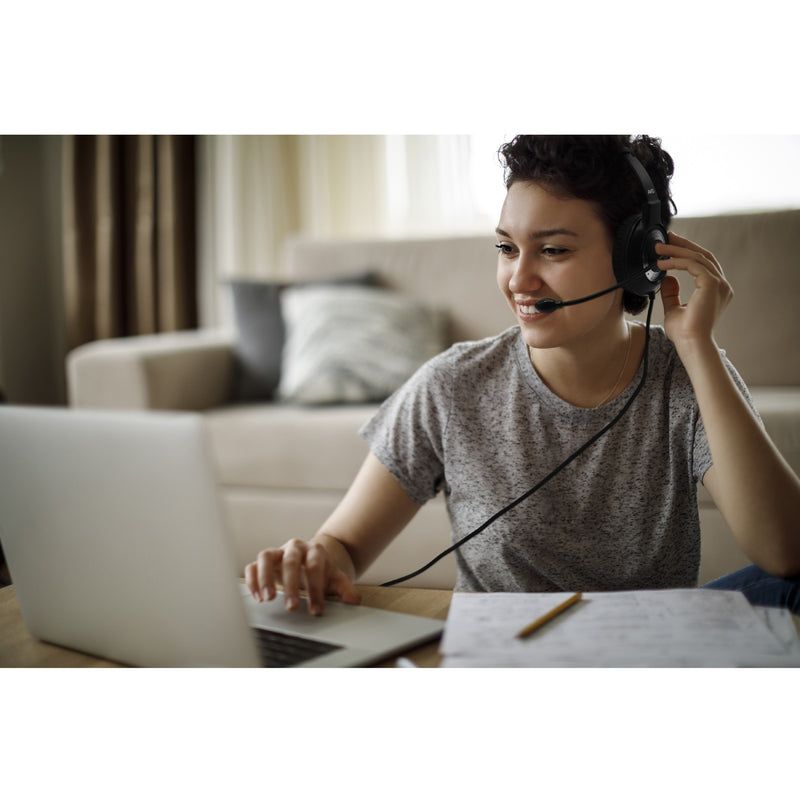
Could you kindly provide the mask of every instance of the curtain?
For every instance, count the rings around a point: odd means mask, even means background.
[[[281,278],[281,252],[287,238],[298,235],[316,238],[372,238],[441,235],[489,229],[490,220],[476,207],[472,168],[472,137],[468,136],[278,135],[270,136],[200,136],[199,183],[199,281],[200,325],[214,327],[232,323],[232,302],[225,283],[229,277]],[[486,151],[486,160],[492,162],[493,153]]]
[[[196,254],[195,149],[194,136],[66,136],[63,143],[62,176],[65,316],[69,349],[95,339],[187,329],[197,326]]]

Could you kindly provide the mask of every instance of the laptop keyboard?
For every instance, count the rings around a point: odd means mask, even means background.
[[[258,628],[254,628],[256,635],[263,666],[268,667],[290,667],[310,659],[342,648],[338,645],[300,637],[275,631]]]

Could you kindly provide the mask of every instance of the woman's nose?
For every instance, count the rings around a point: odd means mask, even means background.
[[[516,260],[509,281],[509,289],[514,293],[533,293],[539,291],[544,284],[540,274],[532,259],[521,257]]]

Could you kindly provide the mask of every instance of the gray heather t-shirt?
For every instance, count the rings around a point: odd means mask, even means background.
[[[458,567],[457,591],[601,591],[696,586],[700,555],[700,534],[696,486],[712,462],[692,386],[674,347],[660,327],[652,327],[647,381],[628,411],[612,429],[536,493],[455,551]],[[471,532],[504,506],[532,487],[618,414],[638,385],[643,367],[621,396],[595,410],[572,406],[551,392],[536,374],[517,326],[486,340],[457,344],[427,363],[387,401],[360,432],[374,454],[420,505],[444,490],[455,542]],[[726,363],[749,402],[746,388],[730,362]]]

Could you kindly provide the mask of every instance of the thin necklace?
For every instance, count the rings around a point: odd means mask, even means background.
[[[624,373],[627,366],[631,349],[632,335],[631,336],[630,326],[626,325],[628,336],[628,343],[625,360],[614,384],[609,392],[601,402],[590,408],[597,408],[605,404],[613,395]]]

